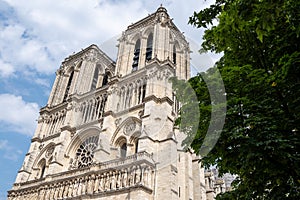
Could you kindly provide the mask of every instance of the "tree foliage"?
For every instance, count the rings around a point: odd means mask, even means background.
[[[211,115],[211,103],[209,95],[203,76],[210,77],[215,73],[220,72],[226,89],[227,106],[226,119],[222,133],[213,150],[201,160],[207,165],[216,164],[221,173],[229,172],[239,176],[233,183],[234,190],[217,197],[221,199],[300,199],[300,161],[299,148],[300,138],[299,133],[300,127],[300,53],[299,49],[300,19],[300,0],[216,0],[214,4],[190,17],[189,23],[199,28],[205,28],[204,41],[202,45],[203,50],[223,53],[222,58],[216,63],[216,67],[189,80],[190,83],[195,90],[199,101],[200,115],[199,129],[191,147],[198,153],[206,135],[208,125]]]

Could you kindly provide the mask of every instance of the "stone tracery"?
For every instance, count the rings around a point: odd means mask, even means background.
[[[98,136],[91,136],[84,141],[77,150],[76,155],[75,161],[77,165],[78,168],[86,167],[91,165],[93,163],[94,159],[94,152],[97,147],[98,142],[99,138]]]

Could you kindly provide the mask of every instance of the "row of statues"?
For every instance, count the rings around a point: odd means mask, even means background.
[[[76,197],[83,195],[89,195],[104,192],[124,189],[135,186],[142,185],[147,187],[151,189],[153,188],[153,180],[154,172],[153,168],[147,165],[142,166],[136,165],[131,167],[117,170],[112,170],[100,173],[96,173],[84,176],[82,176],[63,181],[45,185],[42,186],[37,189],[28,191],[21,192],[10,196],[9,200],[17,199],[21,198],[30,200],[39,199],[37,200],[62,199]]]

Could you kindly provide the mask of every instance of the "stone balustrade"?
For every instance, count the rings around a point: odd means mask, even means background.
[[[77,104],[76,108],[76,112],[78,112],[77,118],[77,125],[81,125],[87,123],[97,120],[103,117],[103,115],[107,99],[107,92],[102,90],[98,92],[93,94],[86,97],[80,98]]]
[[[41,123],[41,126],[39,132],[38,137],[43,138],[53,135],[59,132],[61,127],[64,123],[66,115],[67,105],[68,104],[63,104],[59,106],[57,106],[50,111],[50,109],[46,107],[41,110],[41,116],[39,120],[39,123]]]
[[[73,170],[56,174],[50,175],[45,178],[24,183],[14,184],[14,189],[9,191],[8,198],[9,200],[16,199],[26,199],[30,200],[37,199],[41,200],[56,199],[70,199],[79,197],[86,195],[102,195],[116,191],[125,192],[133,188],[142,188],[151,194],[154,186],[155,166],[152,159],[152,156],[146,152],[140,152],[134,155],[129,156],[124,159],[118,159],[102,163],[94,164],[90,167]]]

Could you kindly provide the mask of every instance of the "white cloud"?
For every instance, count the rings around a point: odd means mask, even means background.
[[[48,79],[37,78],[33,81],[36,83],[47,88],[50,88],[50,83]]]
[[[83,0],[66,1],[50,0],[41,1],[37,0],[26,1],[12,0],[6,0],[7,4],[15,11],[18,20],[0,29],[0,50],[2,52],[2,59],[13,64],[15,69],[19,71],[29,69],[33,69],[40,73],[48,74],[53,72],[59,67],[59,63],[73,51],[77,51],[88,46],[93,43],[99,43],[119,33],[126,28],[129,22],[143,17],[147,13],[145,9],[141,9],[142,4],[138,1],[123,1],[112,3],[109,1],[101,1],[93,0],[89,1]]]
[[[11,131],[16,131],[16,132],[31,136],[33,135],[36,125],[36,120],[38,116],[39,109],[38,104],[34,103],[25,102],[22,98],[21,96],[17,96],[10,94],[0,94],[0,114],[1,112],[0,119],[0,125],[2,128],[2,132],[10,130]]]
[[[187,24],[189,16],[191,16],[195,10],[208,6],[212,0],[194,3],[183,0],[170,0],[166,1],[156,0],[152,1],[128,0],[121,1],[115,0],[43,0],[19,1],[21,0],[5,0],[7,7],[14,12],[5,12],[5,15],[11,15],[9,20],[9,25],[0,27],[0,50],[2,59],[2,63],[10,64],[6,71],[0,67],[0,72],[7,77],[17,71],[22,72],[32,69],[39,73],[47,74],[52,73],[58,68],[63,59],[72,53],[86,47],[93,43],[100,44],[121,33],[130,24],[145,17],[149,13],[153,13],[162,2],[169,12],[176,25],[184,32],[186,36],[199,43],[201,39],[203,31],[194,28]],[[110,55],[112,58],[116,55]]]
[[[4,78],[13,75],[14,71],[15,71],[14,67],[10,64],[5,62],[0,59],[0,77]]]

